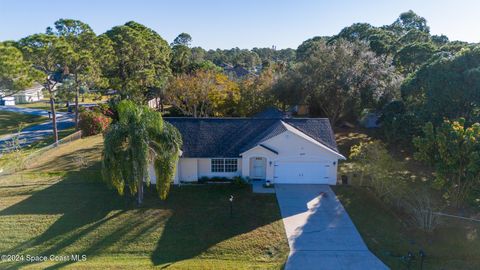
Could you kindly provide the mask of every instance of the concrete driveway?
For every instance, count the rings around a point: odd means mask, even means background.
[[[275,186],[277,199],[279,204],[290,248],[290,252],[285,269],[287,270],[300,269],[304,270],[309,269],[389,269],[381,261],[370,252],[361,237],[342,205],[328,185],[321,185],[279,184]]]

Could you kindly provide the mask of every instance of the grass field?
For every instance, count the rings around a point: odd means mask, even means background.
[[[418,256],[419,250],[423,250],[427,255],[424,264],[424,269],[480,269],[480,224],[467,221],[461,221],[450,218],[444,218],[441,225],[432,234],[428,234],[409,226],[408,219],[394,212],[377,199],[366,189],[352,186],[335,186],[334,190],[360,232],[363,238],[371,251],[392,269],[407,269],[406,263],[401,260],[401,256],[406,256],[409,251],[415,254],[416,259],[411,265],[411,269],[420,269],[420,260]]]
[[[0,135],[10,134],[16,132],[20,123],[25,123],[25,127],[32,125],[38,124],[44,122],[48,120],[46,117],[26,114],[14,113],[15,112],[0,111]]]
[[[30,103],[16,104],[15,106],[17,107],[33,109],[39,109],[46,110],[50,111],[50,104],[48,99],[46,99],[39,101]],[[57,110],[59,108],[58,105],[56,106]]]
[[[442,218],[439,227],[430,235],[415,228],[411,223],[409,217],[384,203],[376,198],[373,193],[364,187],[355,186],[355,179],[350,179],[353,186],[337,186],[333,188],[351,217],[371,251],[385,263],[393,269],[408,269],[407,264],[400,258],[410,251],[417,257],[409,269],[420,269],[420,261],[418,257],[419,250],[424,250],[427,255],[424,264],[424,269],[480,269],[480,223],[448,218]],[[390,152],[396,159],[404,164],[403,171],[405,180],[409,189],[427,191],[439,201],[443,201],[440,191],[432,189],[429,182],[433,177],[431,169],[414,160],[412,156],[412,149],[404,149],[400,146],[395,146]],[[363,142],[380,137],[374,132],[363,130],[347,130],[336,132],[339,150],[347,157],[351,146]],[[348,174],[346,169],[351,161],[347,160],[339,164],[339,174]],[[460,215],[457,209],[450,207],[441,211],[453,214]],[[465,212],[474,213],[476,209],[464,209]]]
[[[50,145],[54,143],[53,132],[52,133],[52,134],[46,137],[41,140],[35,142],[30,145],[28,149],[32,149],[34,150]],[[69,135],[70,135],[75,132],[75,128],[73,127],[67,129],[61,130],[58,131],[58,138],[60,139],[64,138]]]
[[[147,193],[144,205],[140,209],[107,188],[101,181],[100,169],[101,137],[96,136],[72,142],[52,150],[38,157],[24,173],[0,177],[0,254],[47,255],[62,255],[79,254],[88,256],[86,262],[40,262],[36,263],[18,262],[0,263],[0,269],[34,268],[39,269],[73,268],[80,269],[140,269],[158,267],[172,269],[280,269],[288,256],[288,246],[275,196],[252,194],[249,188],[230,185],[220,186],[183,186],[173,188],[168,201],[160,201],[153,191]],[[235,196],[233,216],[230,216],[228,199],[231,194]]]
[[[39,101],[30,103],[16,104],[15,106],[17,107],[33,109],[40,109],[50,111],[50,102],[48,98],[44,98],[44,99]],[[108,98],[107,96],[103,96],[99,99],[94,99],[89,97],[85,98],[80,98],[80,103],[98,103],[105,102],[109,99]],[[65,102],[57,102],[55,105],[56,110],[60,112],[66,112],[68,109]],[[70,104],[72,105],[75,103],[71,102]]]

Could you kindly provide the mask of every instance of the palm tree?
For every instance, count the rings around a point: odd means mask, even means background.
[[[102,171],[104,181],[118,191],[121,196],[127,189],[133,195],[137,194],[137,201],[140,205],[143,200],[143,182],[150,183],[148,168],[152,162],[155,170],[157,190],[161,199],[167,199],[172,179],[173,180],[182,142],[180,134],[176,128],[164,121],[159,113],[155,112],[146,106],[140,106],[127,99],[117,104],[118,120],[112,124],[104,136],[103,166]]]

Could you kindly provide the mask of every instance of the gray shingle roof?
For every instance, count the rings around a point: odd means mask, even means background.
[[[269,138],[282,133],[285,129],[281,122],[282,121],[290,125],[335,151],[338,152],[334,136],[328,119],[322,118],[286,118],[282,119],[276,118],[199,118],[175,117],[169,118],[163,118],[176,127],[182,135],[183,143],[183,157],[237,157],[243,152]]]
[[[266,109],[252,116],[252,117],[257,118],[285,118],[286,115],[287,114],[274,107],[270,107]]]

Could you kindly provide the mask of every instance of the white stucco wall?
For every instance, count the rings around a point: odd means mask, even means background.
[[[298,135],[298,132],[288,130],[280,134],[261,143],[279,154],[277,154],[261,146],[257,146],[243,153],[241,158],[237,159],[237,172],[211,172],[211,158],[180,158],[177,167],[174,184],[182,182],[196,182],[201,176],[214,177],[225,177],[230,178],[237,176],[250,177],[250,158],[261,157],[266,158],[266,179],[274,182],[275,164],[279,161],[304,162],[312,162],[324,164],[328,164],[327,170],[328,178],[328,184],[335,185],[337,178],[337,173],[338,161],[342,156],[315,142],[307,138]],[[154,185],[155,179],[152,166],[150,176]]]
[[[177,169],[179,172],[179,181],[182,182],[193,182],[198,180],[198,163],[196,158],[180,158],[179,161],[179,166],[178,164]]]
[[[198,158],[198,178],[205,176],[210,177],[224,177],[231,178],[235,176],[240,176],[242,171],[242,160],[241,158],[237,158],[237,171],[235,172],[211,172],[211,159],[209,158]],[[230,157],[225,157],[228,158]]]
[[[237,159],[237,172],[211,172],[211,158],[180,158],[177,164],[177,169],[175,175],[174,183],[177,184],[181,182],[196,182],[199,178],[203,176],[212,177],[216,176],[219,177],[224,177],[231,178],[235,176],[240,176],[242,171],[242,159],[240,158]],[[156,184],[156,178],[154,173],[153,164],[149,168],[149,174],[152,184]]]
[[[245,177],[250,177],[250,158],[261,157],[267,158],[266,159],[266,179],[271,180],[273,179],[274,169],[274,165],[273,161],[277,159],[277,155],[274,153],[260,146],[257,146],[253,148],[242,154],[242,176]]]
[[[266,179],[274,182],[274,174],[275,162],[280,161],[311,162],[317,162],[331,165],[327,169],[329,180],[328,184],[335,184],[337,177],[337,171],[339,155],[334,153],[326,148],[306,139],[291,131],[288,130],[280,134],[261,143],[274,151],[275,150],[279,154],[276,154],[260,146],[257,146],[241,154],[243,163],[242,170],[242,175],[246,177],[250,175],[250,158],[255,157],[263,157],[267,158],[266,173]]]
[[[149,172],[150,183],[154,185],[156,184],[156,178],[155,171],[152,163],[151,165],[150,163],[149,168]],[[177,170],[175,171],[174,180],[174,184],[178,184],[179,180],[179,175],[178,166],[178,162],[177,164]]]
[[[237,172],[211,172],[211,158],[180,158],[177,164],[177,169],[175,175],[174,183],[178,184],[181,182],[196,182],[199,178],[203,176],[212,177],[224,177],[231,178],[235,176],[240,176],[242,172],[242,158],[237,158]],[[156,184],[156,179],[153,167],[153,165],[150,165],[149,170],[149,174],[152,184]]]

